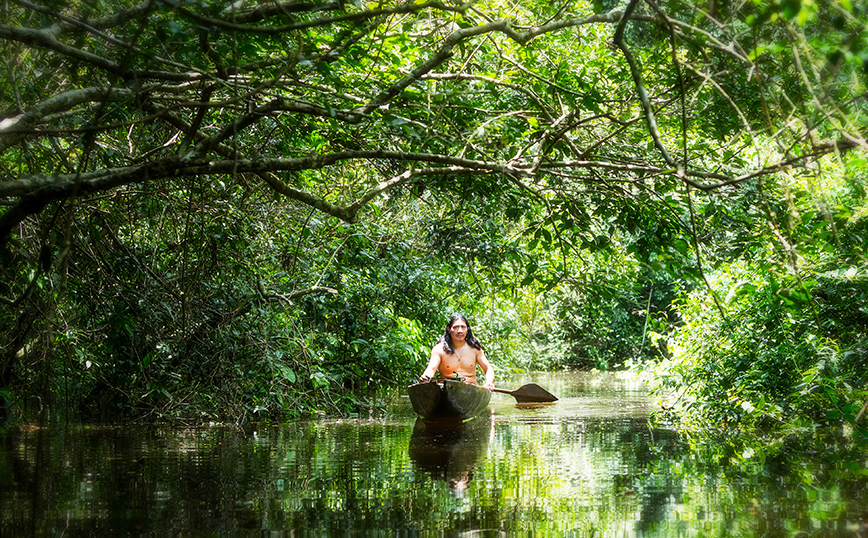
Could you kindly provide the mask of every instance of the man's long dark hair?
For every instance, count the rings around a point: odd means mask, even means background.
[[[459,320],[463,321],[468,326],[465,343],[471,347],[482,351],[482,346],[480,342],[473,334],[470,324],[462,314],[453,314],[449,319],[443,336],[439,339],[443,342],[444,349],[447,354],[455,354],[454,344],[451,337],[450,330],[455,322]]]

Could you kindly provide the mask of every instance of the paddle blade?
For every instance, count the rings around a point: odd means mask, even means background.
[[[517,403],[555,402],[559,399],[537,384],[531,383],[524,385],[513,391],[508,392],[516,399]]]

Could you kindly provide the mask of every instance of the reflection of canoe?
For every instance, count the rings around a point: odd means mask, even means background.
[[[432,479],[445,481],[452,490],[459,491],[466,488],[478,463],[484,459],[488,451],[492,428],[492,420],[490,415],[483,415],[468,421],[428,421],[417,418],[409,444],[409,456],[416,469],[430,475]]]
[[[443,380],[435,382],[420,383],[411,385],[408,389],[411,402],[416,413],[422,418],[431,420],[442,419],[462,420],[474,417],[487,408],[491,397],[491,392],[483,387],[460,381]]]

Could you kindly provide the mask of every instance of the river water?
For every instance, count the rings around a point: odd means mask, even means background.
[[[387,397],[388,418],[376,420],[326,420],[276,425],[181,428],[134,426],[19,429],[2,434],[3,450],[0,457],[0,536],[154,535],[159,536],[236,535],[299,536],[501,536],[659,537],[826,536],[868,537],[868,495],[858,469],[866,460],[850,459],[836,473],[835,463],[819,462],[809,454],[765,461],[761,448],[727,458],[723,450],[701,450],[671,429],[651,426],[647,415],[657,406],[638,382],[620,375],[576,373],[531,378],[561,398],[556,404],[520,407],[508,395],[494,394],[489,414],[458,428],[432,428],[415,419],[403,390]]]

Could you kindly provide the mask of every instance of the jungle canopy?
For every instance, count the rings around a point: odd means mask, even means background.
[[[864,412],[866,340],[866,82],[868,58],[865,5],[841,2],[548,2],[289,2],[148,0],[140,4],[13,0],[3,5],[0,143],[0,321],[0,391],[15,409],[55,406],[92,418],[179,416],[299,416],[319,411],[356,413],[365,406],[360,388],[412,380],[451,311],[467,311],[502,373],[514,368],[643,366],[703,416],[739,421],[780,421],[796,409],[808,420],[843,417],[857,426]]]

